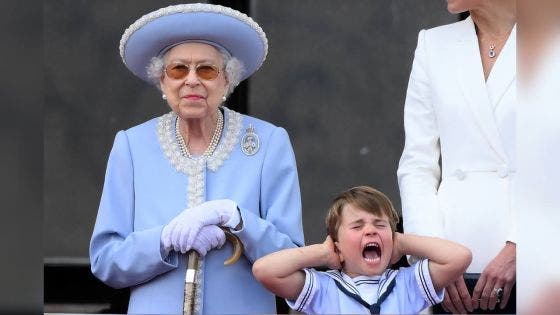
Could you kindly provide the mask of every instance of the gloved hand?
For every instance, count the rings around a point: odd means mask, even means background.
[[[228,199],[214,200],[203,203],[195,207],[186,209],[169,222],[163,229],[161,237],[161,241],[164,249],[168,250],[173,249],[176,251],[186,252],[192,248],[193,242],[197,234],[203,226],[212,225],[219,225],[232,228],[236,227],[240,220],[240,218],[236,203]]]
[[[224,245],[226,238],[224,231],[220,228],[215,225],[209,225],[201,228],[200,232],[197,235],[194,240],[192,245],[192,249],[198,252],[201,257],[205,256],[207,252],[215,248],[220,248]]]

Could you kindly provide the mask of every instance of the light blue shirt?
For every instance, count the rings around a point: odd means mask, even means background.
[[[115,288],[131,287],[131,293],[128,312],[139,314],[182,314],[185,271],[185,256],[172,251],[166,258],[160,256],[160,238],[163,226],[187,207],[188,200],[199,182],[203,183],[205,200],[231,199],[238,204],[244,228],[234,232],[244,245],[244,252],[240,260],[228,267],[222,264],[233,252],[229,242],[221,248],[210,251],[204,259],[203,314],[262,313],[276,313],[275,298],[251,274],[252,263],[260,257],[279,250],[303,245],[300,192],[294,154],[286,131],[269,123],[223,108],[225,125],[221,140],[201,174],[189,175],[190,162],[176,157],[177,148],[174,136],[174,117],[171,113],[118,133],[109,157],[101,201],[90,245],[91,272],[102,281]],[[247,155],[241,151],[242,140],[250,124],[260,139],[260,147],[254,155]]]
[[[428,306],[440,303],[443,299],[443,290],[436,292],[432,283],[428,267],[428,260],[422,260],[410,267],[401,268],[397,270],[386,270],[381,276],[360,276],[352,278],[342,272],[335,270],[331,270],[324,272],[317,271],[313,269],[305,269],[306,278],[304,286],[298,298],[294,301],[287,300],[288,305],[294,310],[309,314],[370,314],[370,310],[341,290],[339,286],[348,292],[359,296],[369,304],[374,304],[388,289],[393,281],[395,285],[387,297],[381,304],[380,314],[417,314]]]

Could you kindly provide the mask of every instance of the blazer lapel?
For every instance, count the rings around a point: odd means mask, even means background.
[[[497,106],[508,89],[513,85],[516,74],[516,26],[514,26],[498,58],[495,63],[487,81],[488,93],[493,109]]]
[[[460,24],[460,28],[457,33],[458,35],[455,54],[456,62],[458,66],[457,77],[458,83],[471,110],[477,123],[490,144],[490,146],[502,160],[506,161],[507,158],[499,136],[498,130],[494,119],[493,112],[486,86],[482,65],[477,37],[472,19],[469,17]]]

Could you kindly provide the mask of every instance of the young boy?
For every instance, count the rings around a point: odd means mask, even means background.
[[[277,295],[286,299],[291,308],[300,312],[316,314],[367,313],[413,314],[442,301],[444,288],[463,273],[471,261],[471,252],[466,248],[458,244],[438,238],[423,237],[395,232],[398,216],[389,199],[382,193],[370,187],[360,186],[348,190],[342,193],[334,200],[326,219],[328,235],[324,243],[279,251],[261,258],[253,264],[253,274],[268,289]],[[411,266],[397,270],[387,269],[389,265],[398,261],[402,255],[411,255],[425,258]],[[308,268],[326,266],[331,270],[321,272]]]

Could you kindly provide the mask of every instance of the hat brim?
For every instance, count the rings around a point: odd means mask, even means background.
[[[133,24],[123,35],[120,48],[121,56],[128,69],[135,75],[148,82],[152,83],[146,69],[152,58],[158,56],[166,49],[181,42],[190,41],[200,41],[214,43],[224,48],[234,57],[240,60],[246,69],[240,80],[245,79],[257,71],[266,58],[268,47],[266,36],[262,30],[253,20],[237,11],[229,8],[213,5],[203,5],[198,7],[209,8],[220,12],[193,11],[193,5],[180,5],[161,9],[144,16]]]

